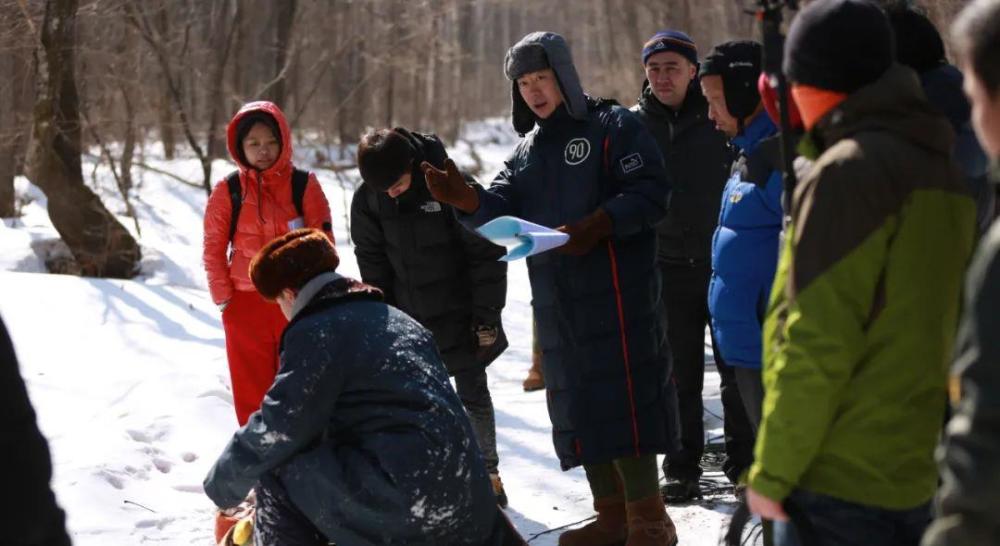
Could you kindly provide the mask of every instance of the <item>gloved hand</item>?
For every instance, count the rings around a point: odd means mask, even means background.
[[[499,334],[499,330],[497,326],[484,325],[475,326],[474,333],[477,339],[478,347],[490,347],[497,341]]]
[[[569,234],[570,238],[567,243],[554,249],[560,253],[577,256],[581,256],[590,252],[598,242],[609,237],[612,233],[613,227],[610,216],[603,209],[599,208],[594,212],[576,223],[560,226],[556,230]]]
[[[449,158],[445,160],[445,171],[438,169],[426,161],[422,162],[420,166],[424,173],[428,189],[435,200],[448,204],[468,214],[475,212],[479,207],[479,198],[477,193],[467,182],[458,169],[453,160]]]

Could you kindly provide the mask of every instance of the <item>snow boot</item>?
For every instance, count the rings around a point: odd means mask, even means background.
[[[626,508],[623,495],[619,493],[615,495],[594,500],[594,509],[597,513],[596,520],[580,528],[567,531],[559,535],[558,546],[624,546],[627,537],[626,514]]]
[[[660,487],[660,493],[664,502],[668,504],[687,503],[702,498],[702,494],[698,478],[688,479],[682,479],[668,478],[666,484]]]
[[[490,479],[497,501],[497,503],[500,507],[505,509],[508,505],[508,499],[504,489],[503,484],[498,474],[490,474]]]
[[[624,546],[675,546],[678,541],[676,528],[666,511],[665,505],[658,494],[642,499],[627,503],[626,508],[628,519],[628,539]]]
[[[541,355],[539,351],[535,350],[532,357],[532,365],[528,372],[526,379],[523,382],[523,388],[525,392],[530,392],[545,389],[545,385],[544,378],[541,371]]]

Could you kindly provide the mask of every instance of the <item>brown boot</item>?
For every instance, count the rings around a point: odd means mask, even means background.
[[[623,546],[627,537],[626,512],[624,499],[621,493],[613,496],[594,500],[594,508],[597,513],[597,519],[580,528],[567,531],[559,535],[558,546]]]
[[[650,497],[627,503],[626,507],[628,518],[628,540],[625,546],[675,546],[678,542],[676,528],[666,511],[665,506],[659,494]]]
[[[527,376],[523,383],[523,388],[525,392],[535,391],[545,389],[545,385],[544,378],[541,371],[541,355],[538,351],[533,352],[532,365],[528,372]]]

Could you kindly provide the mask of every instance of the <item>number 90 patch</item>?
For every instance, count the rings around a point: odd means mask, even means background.
[[[585,138],[573,138],[566,146],[564,153],[564,158],[567,165],[577,165],[588,159],[591,149],[590,142]]]

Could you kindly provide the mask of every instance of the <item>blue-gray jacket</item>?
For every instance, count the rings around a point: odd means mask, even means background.
[[[552,251],[527,258],[534,310],[556,452],[564,470],[581,464],[607,463],[616,458],[664,452],[669,444],[664,385],[669,373],[669,360],[660,308],[660,285],[656,263],[655,225],[665,214],[670,190],[661,155],[654,140],[639,119],[622,107],[586,100],[587,110],[575,118],[562,106],[520,142],[489,189],[477,188],[481,207],[472,215],[459,215],[465,224],[474,228],[500,215],[513,215],[551,228],[574,223],[602,207],[611,218],[614,236],[583,256],[575,257]]]
[[[381,301],[377,289],[327,272],[304,286],[297,303],[304,303],[283,334],[280,370],[259,411],[236,433],[204,481],[206,494],[221,508],[238,504],[264,473],[274,471],[295,505],[333,543],[352,545],[477,545],[486,543],[495,521],[496,501],[466,413],[451,386],[431,334],[410,317]]]

